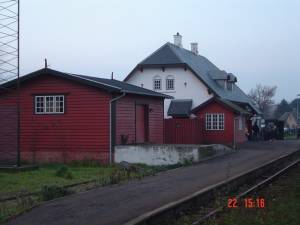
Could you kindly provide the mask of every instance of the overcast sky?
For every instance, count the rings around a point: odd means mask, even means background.
[[[44,58],[47,58],[51,68],[63,71],[105,77],[109,78],[112,71],[116,78],[122,80],[133,68],[139,62],[166,42],[173,42],[173,34],[179,32],[183,37],[183,47],[190,49],[190,42],[199,42],[199,54],[206,57],[218,67],[234,74],[238,77],[238,84],[246,93],[258,83],[278,86],[276,101],[285,98],[291,101],[300,91],[300,1],[295,0],[162,0],[106,0],[21,0],[21,74],[31,72],[44,66]]]

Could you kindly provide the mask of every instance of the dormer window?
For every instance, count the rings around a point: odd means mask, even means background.
[[[161,78],[159,76],[156,76],[153,80],[153,89],[156,90],[161,90],[161,85],[162,87],[161,82],[162,81]]]
[[[175,88],[175,84],[173,76],[168,76],[166,80],[166,90],[174,90]]]

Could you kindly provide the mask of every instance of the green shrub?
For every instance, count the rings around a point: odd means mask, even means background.
[[[42,200],[46,201],[49,200],[60,197],[65,196],[67,193],[65,188],[55,185],[51,185],[47,186],[48,185],[42,187],[41,194]]]
[[[74,177],[72,172],[71,171],[67,166],[64,165],[62,166],[57,170],[55,174],[56,176],[61,177],[67,179],[73,179]]]

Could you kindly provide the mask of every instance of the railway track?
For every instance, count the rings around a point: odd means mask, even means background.
[[[286,166],[284,168],[260,181],[256,184],[252,186],[251,186],[244,191],[236,195],[235,198],[238,201],[248,196],[253,193],[258,191],[262,189],[271,183],[275,180],[276,180],[282,175],[286,173],[292,168],[298,165],[300,165],[300,159],[296,160],[297,161],[292,162]],[[210,211],[210,212],[191,223],[191,225],[199,225],[204,223],[208,220],[213,217],[216,217],[217,215],[222,213],[229,206],[224,204],[224,205]]]
[[[210,186],[184,198],[161,207],[138,217],[126,223],[125,225],[163,225],[178,224],[177,221],[186,216],[190,216],[194,219],[191,225],[197,225],[205,223],[207,220],[220,214],[227,208],[228,198],[233,197],[238,200],[265,187],[287,172],[292,168],[300,164],[300,149],[298,151],[288,154],[244,173],[238,175],[214,185]]]

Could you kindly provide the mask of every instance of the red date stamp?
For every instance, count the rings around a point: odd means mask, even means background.
[[[228,208],[236,208],[240,207],[251,208],[265,208],[265,199],[263,198],[246,198],[242,199],[234,198],[228,198],[227,205]]]

